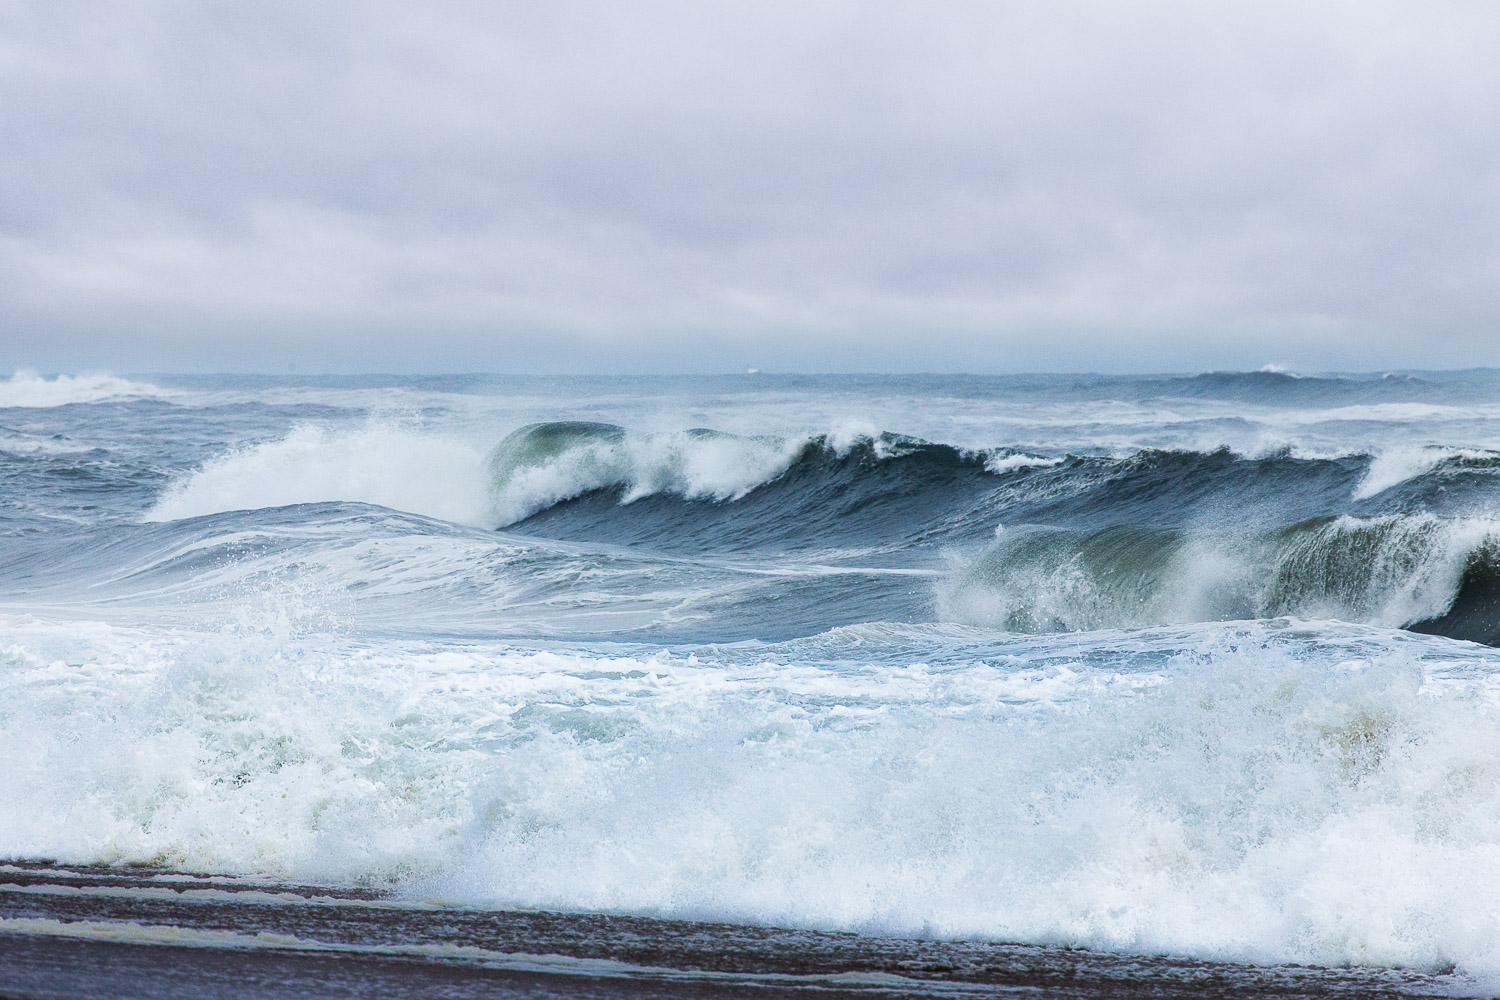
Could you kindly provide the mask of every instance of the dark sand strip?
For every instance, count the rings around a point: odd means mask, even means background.
[[[318,997],[617,997],[1002,996],[1165,998],[1214,997],[1433,997],[1475,992],[1473,985],[1449,976],[1395,970],[1264,967],[1106,954],[1088,950],[894,938],[593,914],[478,910],[388,899],[375,893],[119,868],[79,868],[13,863],[0,868],[0,996],[11,998]]]

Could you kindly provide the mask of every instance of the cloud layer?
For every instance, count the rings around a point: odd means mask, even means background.
[[[44,366],[235,367],[570,369],[965,369],[1254,367],[1270,359],[1322,368],[1500,363],[1500,71],[1500,6],[1472,3],[1104,3],[404,4],[0,3],[0,334],[12,363]]]

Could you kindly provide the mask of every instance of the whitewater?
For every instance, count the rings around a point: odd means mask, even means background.
[[[1185,960],[1416,971],[1463,993],[1500,985],[1500,404],[1500,371],[1304,375],[1273,370],[1176,376],[277,377],[19,373],[0,383],[0,744],[9,772],[0,812],[0,861],[375,891],[393,907],[434,900],[469,911],[552,912],[1170,956]]]

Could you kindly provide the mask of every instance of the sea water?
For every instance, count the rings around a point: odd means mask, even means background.
[[[8,771],[0,811],[0,857],[294,880],[466,904],[1047,945],[1230,961],[1453,969],[1486,982],[1500,970],[1500,650],[1500,372],[1307,375],[1267,371],[1190,376],[521,378],[517,377],[14,376],[0,383],[0,748]]]

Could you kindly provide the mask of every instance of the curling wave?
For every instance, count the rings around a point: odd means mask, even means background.
[[[670,434],[639,435],[609,424],[549,423],[520,428],[494,449],[489,464],[496,515],[501,525],[523,522],[526,531],[563,537],[650,543],[667,548],[826,544],[858,533],[862,542],[888,541],[932,527],[923,520],[990,488],[1008,474],[1060,465],[1064,459],[1032,456],[1003,449],[972,451],[889,433],[818,434],[798,438],[744,437],[703,429]]]

